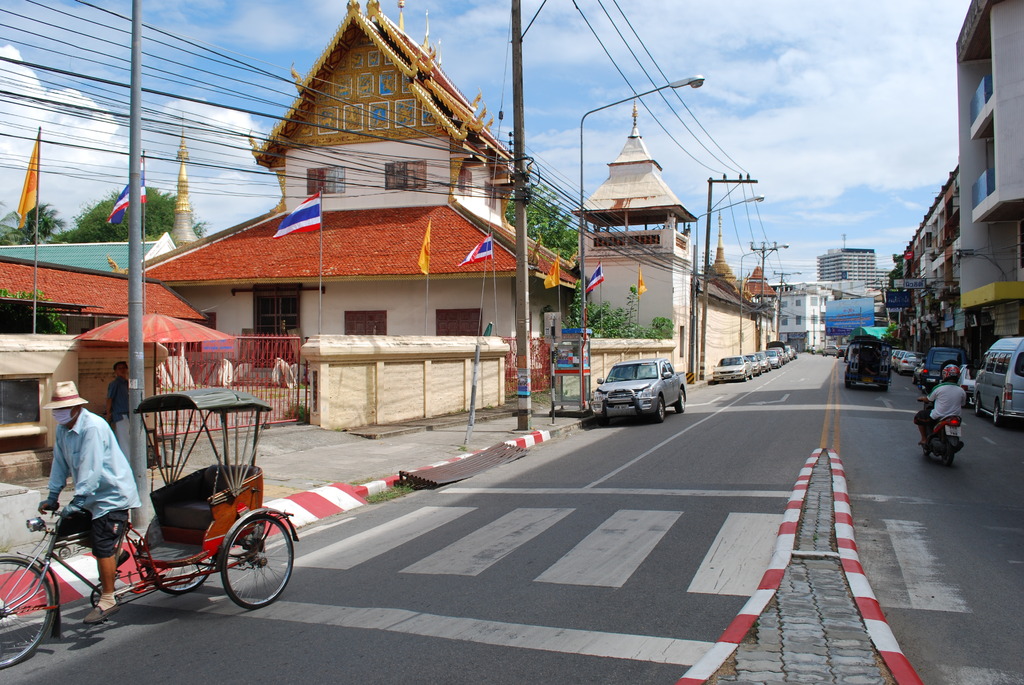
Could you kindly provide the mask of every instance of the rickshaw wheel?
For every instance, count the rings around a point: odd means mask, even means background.
[[[221,550],[219,560],[223,585],[226,593],[233,602],[246,609],[255,609],[270,604],[280,596],[290,579],[294,555],[292,538],[286,525],[275,516],[265,513],[260,513],[242,521],[228,535]]]
[[[44,576],[39,566],[19,557],[5,556],[0,558],[0,669],[12,666],[30,658],[52,625],[57,611],[56,591],[49,578]]]
[[[160,574],[162,583],[174,583],[174,585],[162,585],[157,588],[170,595],[182,595],[195,590],[202,586],[210,573],[204,573],[204,567],[197,564],[193,564],[172,568]],[[177,583],[173,582],[175,578],[193,576],[189,580]]]

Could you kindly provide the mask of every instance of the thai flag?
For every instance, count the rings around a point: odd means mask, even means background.
[[[272,238],[276,239],[292,233],[311,232],[321,229],[322,224],[321,205],[321,194],[317,193],[306,200],[281,222],[277,231]]]
[[[585,292],[589,293],[605,280],[603,274],[602,263],[599,262],[597,267],[588,281]]]
[[[493,259],[493,245],[492,236],[489,236],[475,247],[459,265],[461,266],[482,261],[488,259]]]
[[[129,198],[130,184],[124,188],[124,189],[115,202],[111,213],[108,218],[108,223],[115,224],[121,224],[129,205]],[[141,203],[146,204],[146,191],[144,177],[143,173],[141,181]]]

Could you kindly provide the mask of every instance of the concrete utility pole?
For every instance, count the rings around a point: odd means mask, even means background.
[[[781,297],[784,290],[786,276],[801,275],[802,272],[774,272],[774,275],[779,277],[779,296],[777,300],[776,330],[779,337],[781,340]]]
[[[512,0],[512,52],[513,74],[514,186],[517,270],[516,275],[517,305],[516,309],[517,381],[517,428],[527,432],[532,427],[531,390],[529,282],[526,213],[526,184],[527,176],[525,154],[525,126],[524,115],[521,0]]]
[[[754,184],[759,182],[755,179],[750,179],[749,174],[745,178],[739,177],[735,179],[729,179],[725,176],[721,179],[708,178],[708,194],[706,220],[705,247],[703,262],[703,288],[699,366],[699,379],[703,380],[706,376],[707,312],[709,305],[709,289],[710,250],[711,216],[714,210],[712,203],[713,188],[715,183],[738,184]]]
[[[142,0],[132,0],[129,144],[129,266],[128,291],[129,345],[129,458],[138,491],[143,505],[132,512],[133,524],[140,530],[145,530],[150,518],[147,475],[147,451],[142,417],[134,412],[143,399],[145,372],[143,326],[143,231],[141,195],[142,123],[141,54]]]
[[[759,253],[761,260],[761,272],[762,278],[760,295],[763,303],[764,295],[764,290],[767,285],[764,268],[765,264],[766,256],[781,249],[788,249],[790,245],[786,244],[779,245],[776,241],[769,244],[763,241],[759,247],[755,243],[751,242],[750,247],[751,252]],[[758,345],[761,344],[761,336],[760,325],[758,325]],[[758,322],[761,321],[759,316]]]

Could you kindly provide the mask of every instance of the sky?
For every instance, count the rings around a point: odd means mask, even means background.
[[[708,178],[756,178],[752,185],[714,184],[712,202],[721,209],[725,253],[735,272],[748,272],[759,258],[749,244],[790,245],[766,257],[767,277],[791,282],[816,281],[816,256],[837,247],[874,248],[884,269],[904,249],[957,162],[956,43],[970,0],[865,0],[856,4],[799,0],[523,0],[526,147],[541,181],[557,186],[568,202],[579,194],[581,120],[587,112],[694,75],[707,78],[702,88],[667,89],[641,99],[637,126],[665,179],[692,215],[706,213]],[[190,193],[195,214],[213,233],[270,210],[280,198],[277,180],[254,164],[247,136],[266,135],[296,97],[290,70],[306,75],[344,19],[346,0],[142,0],[143,14],[144,116],[147,185],[173,192],[178,166],[174,158],[182,132],[188,137]],[[69,224],[82,209],[128,183],[129,1],[7,0],[0,15],[0,214],[16,209],[37,127],[43,128],[41,201],[53,205]],[[443,68],[469,99],[481,93],[500,139],[506,140],[513,121],[509,0],[405,0],[405,31],[421,42],[427,34],[440,53]],[[582,174],[587,195],[603,181],[632,128],[632,101],[586,115]],[[381,0],[382,10],[397,21],[399,0]],[[740,203],[754,194],[766,196],[761,203]],[[719,212],[711,221],[714,251]],[[703,243],[705,218],[700,218],[699,240]]]

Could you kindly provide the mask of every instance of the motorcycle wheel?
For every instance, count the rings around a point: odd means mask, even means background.
[[[955,452],[956,451],[952,442],[947,440],[944,446],[944,450],[942,456],[942,463],[948,467],[952,466],[954,460]]]

